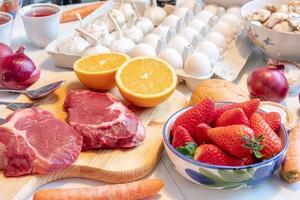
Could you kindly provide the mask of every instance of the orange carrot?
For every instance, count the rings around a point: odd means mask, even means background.
[[[294,183],[295,182],[300,181],[300,120],[299,120],[298,124],[289,134],[289,146],[282,167],[282,175],[285,180],[290,183]]]
[[[33,196],[33,200],[136,200],[150,197],[155,195],[161,190],[164,185],[163,181],[159,179],[146,179],[130,183],[122,184],[110,185],[95,187],[80,188],[60,189],[49,189],[37,191]]]
[[[76,13],[78,12],[82,18],[84,18],[101,6],[104,3],[102,2],[98,2],[96,3],[95,3],[79,7],[63,12],[60,21],[62,23],[64,23],[78,20]]]

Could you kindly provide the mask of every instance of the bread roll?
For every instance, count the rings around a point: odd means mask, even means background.
[[[190,105],[194,105],[206,98],[208,98],[212,99],[216,101],[231,102],[242,102],[248,100],[249,100],[249,95],[237,85],[231,82],[221,79],[209,79],[207,80],[201,81],[193,92],[192,96],[189,103]]]

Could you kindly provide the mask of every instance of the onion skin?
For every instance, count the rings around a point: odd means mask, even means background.
[[[2,86],[8,89],[16,89],[20,90],[28,88],[30,86],[38,80],[40,75],[40,72],[31,59],[24,54],[24,47],[20,47],[17,51],[16,53],[12,54],[11,55],[4,58],[3,61],[0,66],[0,82]]]
[[[13,54],[13,51],[6,45],[2,43],[0,43],[0,67],[1,65],[1,64],[4,59],[5,58],[10,55]]]
[[[262,100],[269,101],[280,102],[284,100],[288,94],[289,86],[288,82],[284,74],[284,65],[277,64],[273,64],[270,66],[264,67],[256,70],[252,72],[252,73],[248,78],[247,83],[248,89],[252,97],[256,97],[261,99]]]

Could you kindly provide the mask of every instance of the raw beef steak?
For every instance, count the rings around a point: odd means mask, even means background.
[[[28,108],[26,109],[18,110],[7,117],[6,122],[0,126],[0,168],[4,169],[4,175],[8,177],[15,176],[19,176],[27,174],[43,174],[68,167],[77,159],[81,150],[82,142],[82,137],[71,127],[67,124],[57,119],[50,112],[37,108]]]
[[[114,95],[107,93],[99,93],[88,90],[70,90],[68,93],[65,103],[65,107],[69,113],[69,123],[77,132],[83,136],[83,145],[82,149],[85,150],[97,148],[128,148],[136,146],[144,140],[145,136],[145,130],[141,122],[137,116],[120,102]]]

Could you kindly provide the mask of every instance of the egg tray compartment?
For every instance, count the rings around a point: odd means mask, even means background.
[[[219,77],[229,81],[233,81],[236,79],[246,63],[253,50],[254,46],[248,38],[245,32],[242,29],[236,36],[234,40],[230,42],[224,52],[222,53],[221,58],[218,62],[214,64],[213,68],[213,73],[209,74],[205,76],[201,77],[192,76],[188,74],[182,69],[176,69],[177,74],[181,80],[188,81],[192,80],[194,82],[207,79],[214,77]],[[217,23],[219,19],[215,19],[215,23],[213,22],[209,25],[213,26],[216,22]]]

